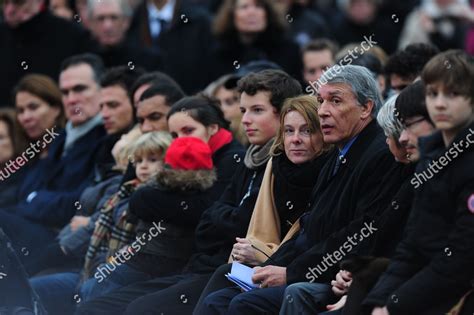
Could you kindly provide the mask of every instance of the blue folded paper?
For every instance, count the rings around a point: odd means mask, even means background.
[[[247,292],[259,288],[259,284],[252,283],[252,277],[254,273],[254,269],[244,265],[237,262],[232,263],[231,273],[227,273],[225,276],[231,281],[237,285],[243,290]]]

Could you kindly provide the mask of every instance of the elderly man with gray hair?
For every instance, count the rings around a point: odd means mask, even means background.
[[[398,95],[394,95],[388,99],[380,110],[377,116],[377,122],[384,132],[386,137],[386,142],[388,146],[396,161],[406,164],[410,162],[408,158],[406,149],[402,146],[398,140],[403,130],[403,126],[400,119],[395,107],[395,103]]]
[[[157,70],[161,67],[159,55],[146,48],[134,46],[127,41],[126,35],[130,25],[133,12],[128,0],[87,0],[87,6],[88,22],[87,26],[93,38],[98,44],[95,53],[101,56],[105,63],[106,67],[111,67],[123,65],[129,66],[131,69],[140,66],[149,71]]]
[[[260,289],[242,293],[239,288],[231,287],[211,293],[204,301],[205,314],[259,314],[263,311],[273,314],[278,312],[283,302],[295,305],[295,314],[315,314],[315,311],[326,311],[325,304],[337,301],[344,294],[351,275],[345,273],[343,281],[332,283],[339,271],[339,262],[348,255],[359,254],[369,254],[373,248],[369,245],[377,232],[374,222],[390,203],[405,178],[400,171],[400,164],[395,162],[386,144],[383,132],[374,119],[382,105],[376,82],[369,70],[360,66],[347,65],[328,70],[323,76],[326,83],[319,87],[317,95],[319,102],[318,112],[324,141],[333,144],[335,148],[318,177],[307,212],[299,218],[300,230],[294,237],[281,245],[279,249],[260,267],[256,267],[252,280],[260,285]],[[319,283],[326,295],[324,303],[310,310],[304,305],[299,303],[288,285],[302,282]]]

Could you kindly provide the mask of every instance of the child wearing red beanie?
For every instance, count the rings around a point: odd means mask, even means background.
[[[94,298],[97,291],[101,295],[127,284],[145,280],[173,273],[182,269],[192,253],[194,241],[194,216],[200,216],[200,212],[195,210],[199,202],[197,196],[205,195],[216,181],[217,177],[212,158],[212,152],[208,144],[196,137],[180,137],[172,141],[165,154],[163,169],[159,172],[144,186],[134,192],[129,203],[130,219],[138,222],[136,232],[137,240],[130,244],[126,250],[128,259],[112,273],[103,275],[96,273],[97,284],[93,288],[94,293],[86,298]]]

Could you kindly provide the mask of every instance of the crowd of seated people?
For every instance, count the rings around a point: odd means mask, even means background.
[[[375,0],[316,1],[306,0],[4,0],[0,24],[0,291],[0,314],[46,315],[137,314],[259,314],[465,315],[474,313],[474,58],[470,34],[474,17],[474,1],[410,1],[397,5]],[[245,283],[228,279],[228,274],[246,267],[249,273]]]

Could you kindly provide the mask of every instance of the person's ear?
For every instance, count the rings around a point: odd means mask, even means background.
[[[213,136],[214,135],[218,132],[219,128],[220,127],[216,124],[212,124],[208,126],[207,129],[209,136]]]
[[[129,29],[131,22],[131,18],[129,17],[124,17],[123,20],[123,27],[125,31],[125,32]]]
[[[368,100],[365,104],[361,106],[362,109],[360,115],[361,119],[364,120],[368,118],[372,115],[372,111],[373,111],[375,105],[373,100]]]

